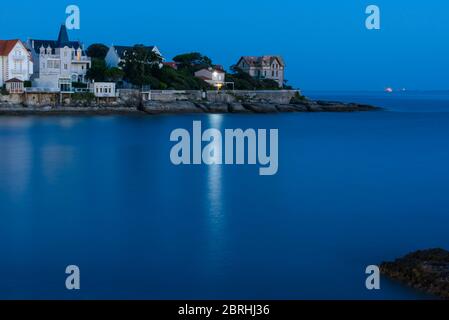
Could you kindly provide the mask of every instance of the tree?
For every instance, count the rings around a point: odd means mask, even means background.
[[[89,46],[87,50],[87,56],[92,57],[90,58],[105,59],[106,56],[109,49],[106,45],[97,43]]]
[[[106,74],[108,69],[104,60],[102,59],[97,58],[93,58],[91,68],[87,71],[86,76],[88,79],[93,80],[97,82],[101,82],[106,80]]]
[[[135,85],[146,85],[150,84],[155,81],[152,76],[152,71],[154,72],[159,69],[162,61],[162,57],[148,48],[141,45],[135,45],[132,50],[126,51],[123,61],[120,65],[124,73],[124,78],[130,82]]]
[[[231,69],[232,73],[230,74],[226,74],[226,81],[230,82],[234,82],[235,89],[242,90],[276,90],[280,89],[278,82],[272,79],[258,79],[254,78],[246,72],[234,65]]]
[[[116,67],[112,67],[114,68],[108,68],[106,71],[105,76],[108,81],[117,82],[122,80],[124,76],[124,72],[120,69]]]
[[[209,89],[210,85],[201,79],[194,77],[193,74],[183,71],[179,71],[167,66],[165,66],[160,69],[154,69],[152,72],[152,76],[156,78],[160,81],[159,86],[157,87],[152,86],[152,88],[159,89],[164,89],[187,90],[192,90]]]
[[[194,72],[200,69],[205,68],[211,67],[213,66],[212,61],[209,57],[205,56],[200,53],[196,52],[191,52],[193,53],[187,53],[179,55],[173,58],[173,61],[177,62],[179,64],[179,68],[182,69],[187,69],[192,72]]]

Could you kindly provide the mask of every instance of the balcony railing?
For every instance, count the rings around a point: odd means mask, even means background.
[[[77,57],[72,58],[72,63],[84,63],[89,62],[92,60],[89,57],[83,56],[79,58]]]

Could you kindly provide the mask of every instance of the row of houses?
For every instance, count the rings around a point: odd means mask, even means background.
[[[72,92],[74,83],[88,84],[87,74],[92,62],[80,41],[70,41],[65,25],[62,25],[56,40],[50,40],[30,39],[25,43],[18,39],[12,40],[0,40],[0,88],[5,84],[9,92],[24,92],[24,83],[29,81],[33,85],[30,90],[46,92]],[[246,56],[241,58],[235,65],[254,78],[263,79],[271,79],[278,82],[279,86],[283,86],[284,80],[285,64],[281,56],[266,56],[260,57]],[[225,85],[225,71],[221,68],[208,68],[196,72],[195,76],[202,79],[215,87],[220,88]],[[127,51],[133,48],[129,46],[112,46],[107,53],[105,60],[109,67],[119,67]],[[106,96],[110,91],[115,90],[115,86],[103,84],[91,86],[95,94]],[[156,46],[149,46],[145,48],[163,56]],[[176,62],[164,62],[165,65],[176,68]]]

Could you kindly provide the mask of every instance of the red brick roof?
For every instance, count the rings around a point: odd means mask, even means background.
[[[9,54],[13,49],[19,40],[15,39],[16,40],[0,40],[0,56],[8,56]]]

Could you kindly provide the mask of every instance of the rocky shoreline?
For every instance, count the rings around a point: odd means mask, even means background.
[[[217,113],[221,114],[226,113],[259,114],[291,112],[350,112],[380,110],[381,108],[371,106],[352,103],[329,102],[305,100],[304,101],[287,104],[279,104],[267,102],[222,102],[174,101],[165,102],[159,101],[147,101],[135,107],[128,105],[123,106],[117,105],[91,105],[57,106],[29,107],[21,105],[4,105],[0,104],[0,115],[50,115],[73,114],[99,115],[118,114],[180,114]]]
[[[385,262],[381,264],[380,269],[383,274],[392,279],[424,292],[437,296],[444,299],[449,299],[449,252],[443,249],[429,249],[431,250],[418,251],[405,256],[392,262]]]

